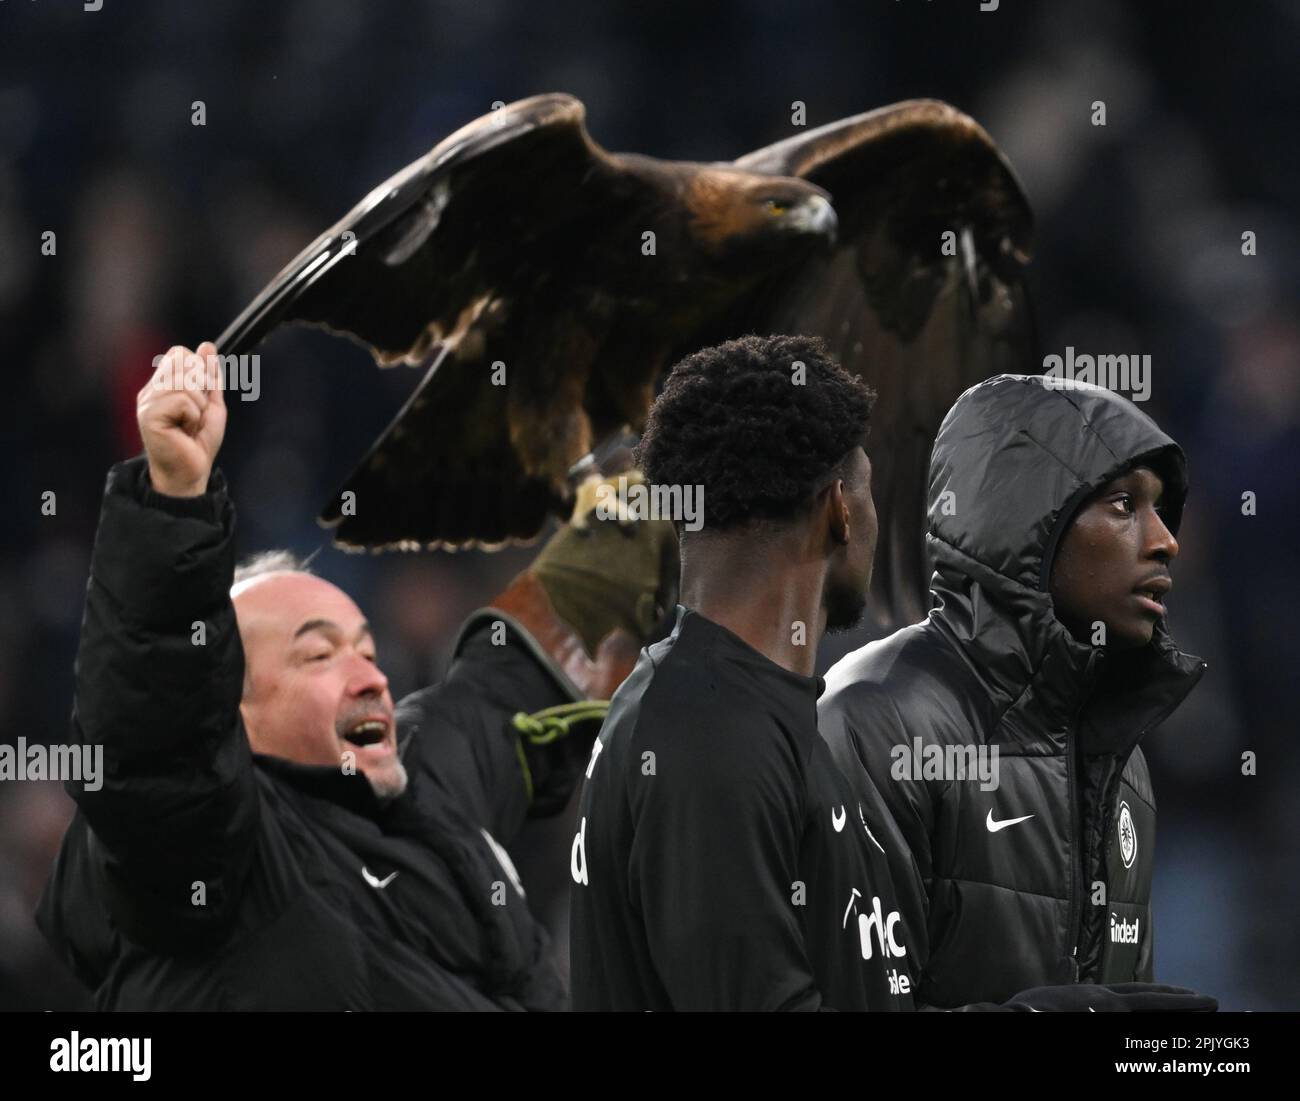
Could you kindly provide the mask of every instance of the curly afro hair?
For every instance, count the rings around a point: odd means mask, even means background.
[[[749,335],[690,354],[676,365],[651,409],[636,458],[650,484],[703,486],[703,531],[724,531],[756,520],[780,523],[794,520],[811,502],[814,494],[857,446],[864,444],[875,394],[868,386],[842,368],[820,339],[814,337]]]

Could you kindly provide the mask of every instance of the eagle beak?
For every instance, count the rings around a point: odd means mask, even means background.
[[[806,198],[788,213],[785,224],[796,232],[821,236],[825,238],[830,245],[834,245],[837,237],[838,219],[830,202],[820,195],[814,195]]]

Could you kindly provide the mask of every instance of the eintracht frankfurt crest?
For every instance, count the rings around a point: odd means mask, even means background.
[[[1137,843],[1135,830],[1131,814],[1127,802],[1121,802],[1117,825],[1120,848],[1120,852],[1125,868],[1130,868],[1135,860],[1137,849]]]

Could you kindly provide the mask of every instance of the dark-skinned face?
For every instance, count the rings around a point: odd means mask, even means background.
[[[1082,506],[1061,540],[1051,572],[1050,589],[1057,616],[1080,642],[1094,643],[1096,623],[1105,623],[1105,645],[1120,648],[1143,646],[1151,640],[1155,624],[1164,613],[1163,600],[1172,585],[1168,565],[1178,552],[1178,543],[1164,523],[1160,513],[1163,482],[1154,470],[1139,466],[1106,484]]]

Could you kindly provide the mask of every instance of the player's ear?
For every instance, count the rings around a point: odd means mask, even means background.
[[[842,478],[837,478],[828,486],[827,501],[827,515],[829,534],[836,544],[847,545],[850,539],[851,527],[850,511],[845,491],[845,484]]]

